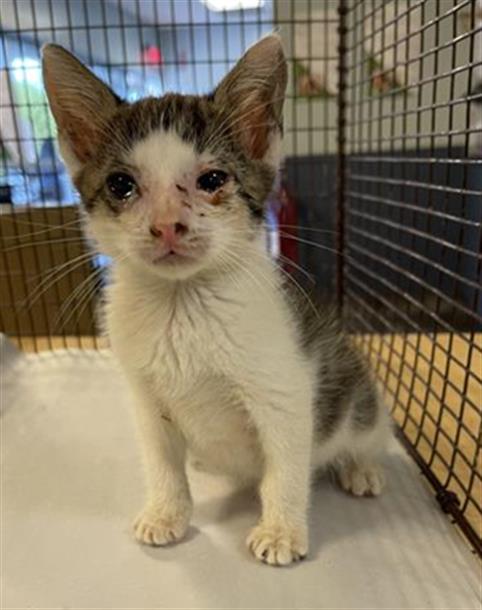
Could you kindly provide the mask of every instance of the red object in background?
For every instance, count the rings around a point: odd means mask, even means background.
[[[299,256],[298,247],[298,243],[296,239],[292,239],[286,235],[292,235],[297,238],[297,210],[296,203],[285,184],[282,182],[279,189],[278,196],[280,204],[278,210],[278,219],[280,235],[280,250],[283,255],[297,264]],[[293,270],[292,266],[286,264],[287,270]]]
[[[144,48],[141,54],[141,59],[144,64],[149,65],[163,65],[164,61],[161,49],[154,45],[149,45]]]

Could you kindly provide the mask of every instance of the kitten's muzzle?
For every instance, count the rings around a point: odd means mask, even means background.
[[[178,244],[180,238],[182,238],[189,231],[188,226],[180,222],[177,222],[169,224],[155,223],[150,226],[150,234],[154,237],[160,239],[168,249],[171,249]]]

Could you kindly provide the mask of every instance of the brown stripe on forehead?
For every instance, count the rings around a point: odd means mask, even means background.
[[[161,120],[163,109],[162,101],[154,98],[147,98],[124,108],[121,112],[115,115],[113,129],[117,131],[121,137],[124,146],[130,147],[138,141],[145,138],[153,130],[159,127]]]
[[[111,131],[119,133],[119,140],[123,148],[130,148],[138,141],[147,137],[151,132],[161,128],[166,131],[173,130],[185,141],[193,143],[200,152],[202,145],[206,141],[208,126],[212,125],[214,112],[212,105],[206,98],[193,96],[186,96],[175,94],[168,94],[161,98],[148,98],[120,109],[114,118],[114,123]]]
[[[207,137],[210,132],[210,127],[212,128],[215,113],[211,104],[203,98],[193,99],[187,103],[186,113],[185,131],[184,135],[181,134],[184,139],[194,142],[199,152],[203,149],[203,144],[207,141]]]

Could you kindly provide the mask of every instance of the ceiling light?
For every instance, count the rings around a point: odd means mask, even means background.
[[[230,11],[241,10],[254,9],[261,8],[264,4],[265,0],[201,0],[210,10],[219,12],[222,11]]]

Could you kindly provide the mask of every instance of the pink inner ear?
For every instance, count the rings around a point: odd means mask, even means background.
[[[95,141],[95,132],[86,125],[82,124],[82,129],[80,129],[78,124],[73,124],[68,120],[62,129],[65,133],[76,156],[81,162],[85,162],[90,158],[92,151],[92,147]]]
[[[245,116],[246,128],[240,131],[240,138],[244,146],[251,158],[260,159],[264,157],[268,148],[268,138],[270,129],[269,102],[259,97],[255,100],[251,100],[250,105],[245,105],[243,110],[241,110],[241,116]]]
[[[109,88],[65,50],[57,48],[48,50],[44,60],[43,72],[45,85],[48,95],[51,109],[57,123],[59,134],[80,162],[84,163],[89,160],[98,145],[107,119],[113,113],[119,101]]]

